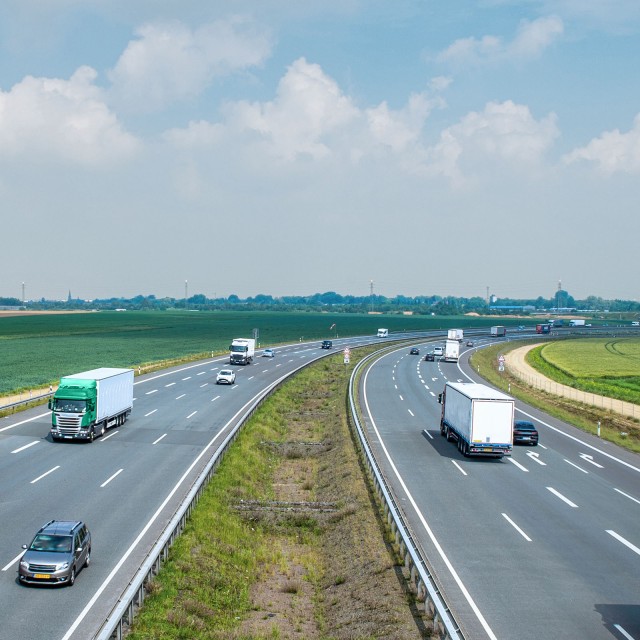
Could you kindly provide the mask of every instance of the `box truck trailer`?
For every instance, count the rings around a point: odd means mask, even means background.
[[[448,329],[447,335],[447,339],[451,340],[455,340],[462,341],[463,339],[463,329]]]
[[[379,328],[377,332],[377,337],[388,337],[388,329],[384,328]]]
[[[49,401],[49,407],[52,412],[51,436],[54,441],[79,439],[93,441],[96,436],[102,435],[110,427],[123,425],[132,410],[134,373],[132,369],[101,368],[63,377],[54,395]]]
[[[506,336],[506,327],[504,326],[492,326],[490,330],[490,335],[494,337]]]
[[[569,321],[569,326],[572,327],[583,327],[586,325],[586,321],[583,319],[573,319]]]
[[[232,343],[229,348],[230,352],[230,357],[229,364],[235,364],[247,365],[252,362],[255,354],[255,339],[240,338],[232,339]]]
[[[445,344],[445,348],[443,360],[446,362],[458,362],[459,354],[459,343],[457,339],[448,339]]]
[[[513,445],[514,399],[507,395],[482,384],[474,383],[455,383],[447,382],[443,392],[438,398],[442,405],[440,428],[441,433],[449,441],[456,441],[459,451],[466,456],[485,456],[501,458],[506,455],[511,455]]]

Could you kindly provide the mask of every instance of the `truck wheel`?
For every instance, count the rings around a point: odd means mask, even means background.
[[[440,430],[441,436],[444,436],[445,434],[445,428],[443,424],[441,422]]]
[[[102,436],[104,435],[106,428],[106,421],[102,423],[101,422],[101,426],[99,435]]]
[[[89,441],[92,443],[94,441],[95,437],[95,428],[93,427],[91,427],[89,435]]]

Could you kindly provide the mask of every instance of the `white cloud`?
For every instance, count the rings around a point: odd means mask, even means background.
[[[510,61],[514,60],[535,58],[541,55],[563,32],[564,28],[562,20],[556,16],[548,16],[532,21],[521,21],[516,34],[511,42],[506,42],[500,37],[489,35],[478,38],[471,37],[457,40],[437,56],[438,61],[442,62],[465,63],[480,63],[506,60]]]
[[[439,142],[428,150],[429,170],[445,175],[455,180],[462,179],[462,164],[473,172],[478,172],[487,167],[495,167],[496,160],[508,163],[512,166],[531,166],[537,164],[559,134],[555,115],[551,114],[539,121],[534,118],[527,106],[507,101],[500,103],[489,102],[482,112],[470,112],[459,123],[444,130],[441,134]]]
[[[96,164],[112,161],[131,154],[138,148],[138,141],[123,129],[116,117],[104,103],[102,92],[94,83],[97,74],[91,67],[83,66],[76,71],[69,80],[45,78],[26,77],[7,92],[0,92],[0,155],[7,157],[31,157],[35,154],[46,159],[52,157],[85,164]]]
[[[342,94],[336,82],[325,74],[319,65],[309,63],[302,57],[294,62],[279,83],[275,100],[264,103],[250,103],[244,101],[227,105],[226,113],[231,126],[239,131],[252,132],[270,143],[272,154],[291,161],[298,155],[307,155],[318,159],[329,154],[328,137],[358,118],[359,112],[350,99]]]
[[[250,21],[237,17],[227,20],[218,20],[193,30],[181,23],[147,24],[137,30],[138,39],[129,43],[109,75],[113,85],[113,97],[118,103],[133,111],[146,112],[162,108],[174,102],[198,95],[210,85],[214,78],[259,65],[268,57],[271,47],[270,38],[266,31],[257,27]]]
[[[618,130],[605,132],[599,137],[592,140],[584,147],[576,149],[563,157],[564,161],[568,164],[580,161],[594,162],[601,171],[607,174],[619,173],[640,174],[640,113],[635,117],[632,129],[626,133],[622,133]]]

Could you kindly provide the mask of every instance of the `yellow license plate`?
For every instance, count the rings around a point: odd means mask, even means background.
[[[52,577],[48,574],[34,574],[34,577],[37,579],[49,579]]]

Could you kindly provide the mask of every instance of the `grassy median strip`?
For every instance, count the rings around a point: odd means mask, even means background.
[[[632,451],[640,452],[640,430],[639,421],[603,408],[588,405],[538,389],[533,388],[507,370],[498,372],[498,356],[528,343],[522,342],[510,342],[495,345],[476,351],[470,360],[472,367],[483,377],[492,384],[525,402],[585,431],[593,434],[597,432],[598,421],[601,426],[601,437]],[[540,365],[541,373],[560,383],[566,384],[565,380],[566,374],[558,373],[557,380],[550,365],[539,363],[540,356],[535,354],[528,361],[533,366]]]
[[[171,549],[169,558],[153,583],[128,638],[132,640],[304,638],[395,638],[399,640],[429,637],[407,589],[403,573],[379,519],[375,499],[366,482],[347,422],[345,396],[350,370],[338,355],[326,358],[300,372],[269,398],[247,423],[205,491],[184,532]]]

